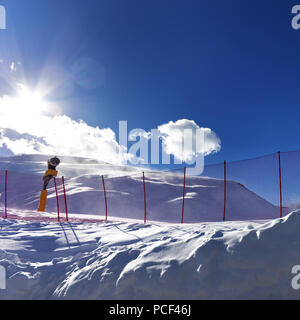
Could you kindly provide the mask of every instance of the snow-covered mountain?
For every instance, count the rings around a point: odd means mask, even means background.
[[[59,168],[59,175],[65,175],[69,212],[77,214],[91,214],[103,216],[105,212],[105,205],[101,175],[105,176],[109,216],[144,220],[144,200],[142,174],[141,169],[128,166],[117,166],[89,159],[70,157],[62,157],[62,162]],[[42,184],[41,179],[46,167],[46,160],[50,157],[37,155],[32,156],[28,155],[8,158],[0,158],[0,182],[4,181],[4,169],[8,169],[8,205],[10,209],[36,210],[38,203]],[[181,220],[183,185],[183,173],[157,172],[146,170],[146,194],[148,219],[154,221],[172,222],[176,223]],[[184,222],[221,221],[223,217],[224,193],[224,185],[223,180],[206,177],[190,177],[186,181],[186,189]],[[227,220],[241,220],[275,218],[279,216],[279,208],[273,205],[236,181],[227,181]],[[49,187],[47,208],[48,212],[55,212],[57,207],[54,187],[52,182]],[[0,193],[4,193],[4,184],[0,183]],[[60,185],[60,195],[62,190]]]

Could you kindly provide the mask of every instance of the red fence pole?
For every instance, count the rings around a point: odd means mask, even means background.
[[[226,173],[226,161],[224,161],[224,208],[223,217],[223,221],[225,221],[226,217],[226,188],[227,184],[226,186],[227,181],[226,178],[227,180]]]
[[[144,195],[144,223],[148,222],[147,221],[147,217],[146,204],[146,188],[145,179],[145,175],[143,171],[143,179]]]
[[[102,174],[102,179],[104,194],[105,201],[106,217],[106,222],[108,219],[108,213],[107,202],[107,198],[105,184],[104,176]]]
[[[183,196],[182,209],[182,213],[181,222],[183,225],[184,212],[185,196],[186,180],[186,166],[184,169],[184,179],[183,192]]]
[[[279,171],[279,178],[280,194],[280,217],[282,217],[282,189],[281,174],[281,154],[279,150],[278,155]]]
[[[5,220],[7,217],[7,170],[5,170]]]
[[[60,221],[59,205],[59,203],[58,193],[57,188],[56,179],[54,176],[54,184],[56,193],[57,205],[58,217],[58,221]]]
[[[66,221],[68,221],[68,211],[67,200],[65,186],[65,181],[63,176],[62,178],[63,189],[64,195],[65,208],[66,214]]]

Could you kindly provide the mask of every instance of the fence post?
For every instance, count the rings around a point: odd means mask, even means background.
[[[7,170],[5,170],[5,220],[7,217]]]
[[[281,155],[280,151],[278,151],[278,155],[279,171],[279,178],[280,194],[280,217],[282,217],[282,188],[281,173]]]
[[[183,196],[182,209],[182,213],[181,222],[183,225],[184,212],[185,196],[186,179],[186,166],[184,169],[184,179],[183,192]]]
[[[65,181],[63,176],[62,178],[63,187],[64,197],[65,208],[66,214],[66,221],[68,221],[68,211],[67,200],[65,186]]]
[[[146,201],[146,189],[145,178],[145,174],[143,171],[143,179],[144,195],[144,223],[148,222],[147,221],[147,216]]]
[[[104,194],[105,201],[106,217],[106,222],[108,219],[108,213],[107,202],[107,198],[105,184],[104,176],[102,174],[102,179]]]
[[[226,161],[224,161],[224,208],[223,217],[223,221],[225,221],[226,217],[226,189],[227,185],[225,184],[227,184],[226,169]]]
[[[57,187],[56,179],[54,176],[54,184],[56,193],[57,205],[58,219],[58,221],[60,221],[60,217],[59,206],[59,201]]]

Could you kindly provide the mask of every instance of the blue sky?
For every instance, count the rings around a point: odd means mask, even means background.
[[[27,83],[34,87],[42,76],[42,70],[56,67],[76,75],[76,70],[86,67],[88,72],[75,81],[68,80],[50,94],[48,98],[58,101],[67,115],[74,119],[82,119],[92,126],[108,127],[117,132],[119,120],[128,120],[129,129],[138,128],[149,130],[161,124],[186,118],[193,120],[200,126],[210,128],[221,138],[222,148],[219,153],[207,157],[206,161],[215,163],[225,160],[237,160],[277,151],[300,149],[299,136],[300,31],[293,30],[291,26],[291,10],[296,1],[247,0],[207,1],[107,0],[103,1],[97,0],[25,0],[0,0],[7,10],[7,31],[0,31],[0,57],[22,62]]]

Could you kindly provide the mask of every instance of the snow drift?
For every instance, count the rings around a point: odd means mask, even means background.
[[[295,211],[283,218],[265,222],[233,222],[178,225],[170,224],[154,224],[144,225],[136,223],[117,222],[102,224],[35,223],[10,220],[0,220],[1,227],[0,238],[0,264],[7,269],[7,290],[0,290],[0,299],[227,299],[299,299],[299,292],[291,287],[292,274],[290,269],[300,261],[299,247],[300,239],[300,211]]]

